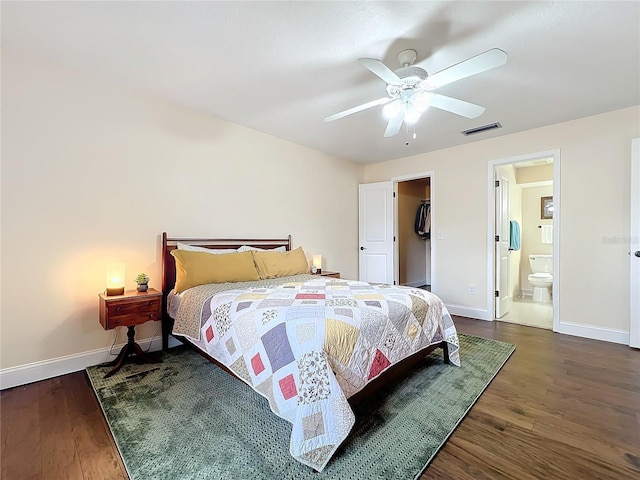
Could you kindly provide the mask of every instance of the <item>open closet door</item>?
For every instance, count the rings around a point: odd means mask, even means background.
[[[394,284],[394,238],[393,234],[394,224],[394,200],[393,181],[359,185],[359,280],[371,283],[377,283]]]

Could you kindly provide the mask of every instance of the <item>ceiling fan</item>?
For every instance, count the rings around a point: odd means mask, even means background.
[[[357,61],[387,83],[387,96],[380,98],[326,117],[324,122],[330,122],[376,106],[385,105],[383,113],[388,122],[384,137],[391,137],[398,134],[403,123],[410,125],[415,123],[429,106],[469,118],[476,118],[484,112],[484,107],[461,100],[435,93],[436,89],[464,78],[504,65],[507,61],[507,53],[499,49],[494,48],[430,75],[423,68],[413,65],[417,57],[416,51],[410,49],[401,51],[397,58],[402,67],[394,72],[378,59],[362,58]]]

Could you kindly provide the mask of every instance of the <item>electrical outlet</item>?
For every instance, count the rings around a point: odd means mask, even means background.
[[[468,287],[468,294],[471,295],[476,295],[476,285],[474,284],[469,284]]]
[[[438,240],[442,240],[443,238],[443,233],[444,232],[441,231],[437,232],[437,238]]]

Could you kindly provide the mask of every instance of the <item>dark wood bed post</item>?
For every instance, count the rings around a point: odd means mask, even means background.
[[[443,360],[445,364],[450,364],[449,352],[449,348],[447,343],[445,342],[447,341],[443,341],[442,344],[443,356]]]
[[[167,286],[166,269],[168,252],[166,247],[167,245],[167,236],[166,232],[163,232],[162,237],[162,291],[163,295],[162,300],[162,347],[164,351],[168,351],[168,338],[173,326],[173,319],[168,315],[167,306],[167,298],[170,287]]]

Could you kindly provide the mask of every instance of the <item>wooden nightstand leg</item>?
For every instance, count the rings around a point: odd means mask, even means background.
[[[140,361],[147,363],[161,363],[161,362],[148,356],[135,341],[135,326],[128,326],[128,331],[127,333],[128,341],[126,345],[125,344],[115,360],[103,365],[108,366],[115,365],[113,369],[104,376],[104,378],[108,378],[120,369],[129,355],[135,353],[139,357]]]
[[[130,349],[129,343],[125,344],[114,361],[108,363],[104,366],[110,366],[115,365],[113,369],[104,376],[104,378],[108,378],[114,374],[119,370],[130,353],[134,353]],[[131,328],[133,327],[128,327]]]
[[[126,344],[121,350],[114,360],[106,362],[103,363],[98,365],[98,367],[104,367],[117,365],[123,355],[124,350],[125,352]]]
[[[146,363],[161,363],[161,361],[148,356],[141,348],[137,343],[134,343],[134,349],[137,357],[139,357],[141,361],[145,362]]]

